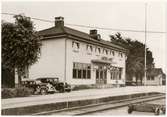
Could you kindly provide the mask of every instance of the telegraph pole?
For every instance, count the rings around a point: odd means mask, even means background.
[[[146,85],[147,76],[146,72],[147,70],[146,66],[146,62],[147,48],[147,3],[145,3],[145,53],[144,58],[145,56],[144,60],[145,58],[144,67],[144,85]]]

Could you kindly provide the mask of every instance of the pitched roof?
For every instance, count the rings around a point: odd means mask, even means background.
[[[106,41],[102,39],[98,40],[91,38],[90,35],[84,32],[79,31],[65,26],[59,27],[61,26],[57,27],[55,26],[44,30],[42,30],[38,32],[40,36],[44,37],[45,39],[45,37],[54,36],[65,34],[81,38],[88,41],[91,41],[102,44],[115,48],[120,49],[126,51],[128,50],[123,47],[117,44],[111,43],[110,41]]]

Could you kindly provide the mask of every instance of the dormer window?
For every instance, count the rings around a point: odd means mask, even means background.
[[[87,47],[86,48],[89,54],[93,52],[93,46],[91,45],[87,45]]]
[[[123,53],[119,54],[121,55],[121,58],[123,58]]]
[[[98,53],[100,54],[101,53],[101,49],[99,47],[98,49]]]
[[[108,50],[106,48],[105,52],[107,56],[108,54]]]
[[[115,51],[112,51],[112,55],[115,56]]]
[[[122,58],[123,57],[123,53],[121,52],[119,52],[118,56]]]
[[[75,52],[78,52],[80,48],[80,43],[75,41],[72,42],[72,47]]]

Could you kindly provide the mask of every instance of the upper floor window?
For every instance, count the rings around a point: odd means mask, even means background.
[[[80,43],[79,42],[73,41],[72,43],[72,47],[74,51],[79,51],[80,47]]]
[[[98,51],[99,55],[101,52],[101,48],[99,46]]]
[[[92,45],[88,45],[87,44],[86,49],[89,54],[93,52],[93,46]]]
[[[107,49],[103,49],[103,54],[107,54],[106,55],[108,54],[108,50]]]
[[[119,51],[118,56],[122,58],[123,57],[123,53],[121,51],[120,53]]]
[[[115,51],[112,51],[112,55],[115,56]]]

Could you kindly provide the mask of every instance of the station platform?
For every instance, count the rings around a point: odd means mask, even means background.
[[[128,86],[126,87],[111,88],[103,89],[88,89],[76,91],[73,91],[69,93],[58,93],[46,95],[35,95],[28,97],[11,98],[7,99],[2,99],[1,102],[1,109],[7,109],[23,107],[31,106],[36,105],[52,104],[55,103],[73,101],[80,100],[84,100],[101,98],[108,97],[125,95],[129,95],[139,93],[146,93],[153,92],[166,93],[166,87],[164,86]]]

